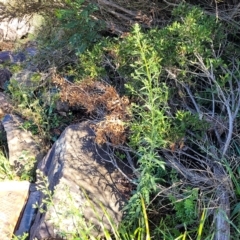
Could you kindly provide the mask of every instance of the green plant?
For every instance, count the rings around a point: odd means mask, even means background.
[[[56,14],[57,18],[69,39],[68,40],[71,45],[76,49],[78,53],[82,53],[90,46],[97,41],[100,37],[98,33],[101,29],[101,25],[100,21],[93,18],[90,16],[98,9],[96,5],[92,3],[85,3],[85,0],[73,0],[75,1],[66,0],[67,8],[58,10],[57,9]]]
[[[0,151],[0,181],[7,180],[5,179],[12,180],[16,178],[16,175],[13,168],[10,164],[9,161],[4,155],[2,151]]]
[[[135,45],[134,47],[133,56],[135,57],[136,61],[131,65],[135,70],[132,76],[132,81],[138,84],[140,88],[134,88],[129,82],[126,86],[133,95],[139,95],[139,104],[132,104],[132,110],[135,120],[131,124],[131,143],[133,147],[137,146],[139,168],[141,173],[138,186],[137,191],[141,193],[147,204],[150,202],[150,193],[152,190],[156,191],[156,178],[154,173],[155,169],[159,167],[164,168],[164,163],[163,161],[156,152],[156,148],[163,147],[167,145],[166,137],[168,133],[170,126],[169,122],[165,113],[167,109],[168,92],[168,88],[165,83],[159,83],[159,77],[161,72],[160,59],[158,54],[141,32],[139,26],[135,24],[132,37],[128,39],[130,43]]]
[[[43,140],[50,141],[56,141],[60,134],[57,134],[54,132],[55,128],[58,132],[63,130],[63,128],[71,119],[71,112],[64,117],[60,115],[56,112],[56,102],[58,101],[59,97],[57,93],[52,93],[50,87],[46,87],[40,88],[34,91],[31,88],[22,86],[18,81],[12,79],[8,87],[8,91],[10,92],[12,100],[13,100],[16,106],[16,111],[24,118],[24,122],[22,123],[21,127],[27,130],[29,130],[35,135],[39,135]],[[39,74],[32,75],[31,81],[35,81],[39,82],[40,78]]]
[[[181,197],[181,199],[176,199],[176,197],[174,196],[169,196],[170,199],[174,207],[174,209],[176,212],[176,217],[179,223],[191,224],[195,221],[197,220],[197,205],[198,193],[198,189],[192,189],[190,190],[186,190]]]
[[[35,158],[29,157],[29,156],[28,152],[24,151],[22,153],[18,160],[19,164],[18,166],[12,166],[9,161],[4,155],[2,151],[0,151],[0,181],[7,180],[26,180],[32,182],[34,182],[35,178],[35,166],[36,162]],[[21,160],[25,162],[25,164],[21,164]]]
[[[20,165],[18,169],[15,169],[15,173],[19,178],[21,180],[25,180],[31,182],[35,182],[35,176],[36,164],[36,160],[34,157],[30,156],[28,151],[23,151],[20,157],[19,156],[18,162]],[[25,164],[21,164],[22,161]]]
[[[34,131],[32,132],[35,133],[35,134],[40,131],[40,127],[44,120],[44,118],[43,120],[44,114],[43,109],[40,104],[40,101],[36,96],[33,90],[23,86],[17,81],[13,79],[11,79],[11,81],[8,87],[8,91],[10,92],[12,100],[13,100],[16,105],[18,110],[21,114],[23,116],[27,118],[27,121],[21,126]]]
[[[197,240],[201,240],[202,239],[202,235],[204,228],[205,223],[207,216],[207,210],[205,209],[203,209],[199,224],[197,236]]]
[[[104,67],[105,63],[104,61],[105,57],[104,56],[105,48],[108,48],[109,44],[111,44],[111,41],[107,39],[101,39],[101,41],[95,43],[91,49],[87,49],[86,51],[79,55],[79,66],[77,70],[78,70],[79,74],[81,74],[81,78],[88,77],[94,78],[98,78],[106,76],[106,71]]]
[[[133,32],[123,45],[124,52],[129,51],[128,53],[134,61],[130,66],[133,70],[131,77],[126,85],[128,92],[137,97],[138,103],[132,103],[132,112],[134,120],[130,125],[131,136],[130,141],[131,146],[135,149],[138,155],[138,162],[140,174],[137,190],[137,193],[141,193],[147,204],[150,202],[150,193],[157,191],[157,183],[159,180],[155,170],[160,167],[164,169],[165,165],[162,157],[157,153],[157,149],[169,147],[172,141],[180,141],[186,134],[186,130],[191,127],[196,131],[204,129],[202,124],[196,116],[187,111],[177,111],[175,116],[169,116],[168,112],[170,108],[168,104],[170,95],[170,91],[165,81],[160,81],[162,64],[161,54],[156,46],[158,41],[153,41],[149,33],[146,34],[142,33],[138,25],[135,25]],[[129,213],[136,217],[140,212],[138,195],[134,194],[129,203],[129,206],[136,206]],[[153,31],[154,35],[157,32]],[[179,128],[179,121],[181,124]]]
[[[15,236],[15,234],[12,238],[12,240],[27,240],[29,238],[29,234],[28,233],[24,233],[24,234],[20,236]]]
[[[45,16],[45,20],[41,27],[36,35],[36,41],[38,44],[38,53],[31,60],[34,66],[42,70],[48,70],[49,67],[55,67],[59,70],[64,72],[68,68],[73,67],[79,70],[79,62],[76,55],[79,55],[97,43],[101,38],[99,33],[104,27],[104,23],[93,16],[98,9],[96,4],[88,1],[80,0],[68,1],[70,0],[63,0],[59,7],[54,9],[54,15],[49,16]]]

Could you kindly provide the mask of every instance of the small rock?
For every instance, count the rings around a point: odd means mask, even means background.
[[[10,71],[7,69],[0,69],[0,89],[5,90],[6,84],[10,79],[12,75]]]
[[[35,48],[26,48],[21,51],[17,52],[5,51],[1,51],[0,54],[0,63],[4,63],[8,62],[12,64],[17,63],[24,62],[27,58],[32,57],[35,55],[36,55],[37,51]]]
[[[11,60],[11,52],[9,51],[1,51],[0,54],[0,63],[10,62]]]
[[[11,103],[6,94],[5,94],[1,92],[0,93],[0,118],[4,117],[5,115],[6,114],[11,113],[11,112],[13,108],[13,107]]]
[[[10,80],[10,82],[13,80],[17,81],[19,85],[19,86],[23,91],[25,90],[30,91],[34,91],[48,82],[50,74],[46,73],[35,72],[28,70],[25,69],[21,71],[21,72],[13,74],[13,75]]]
[[[10,114],[6,115],[2,121],[5,131],[6,131],[8,147],[9,151],[9,160],[10,164],[16,167],[19,171],[20,172],[24,169],[24,165],[29,164],[30,159],[36,159],[36,161],[40,161],[42,157],[40,150],[39,145],[37,140],[33,138],[32,134],[28,131],[21,128],[20,127],[23,122],[23,120],[19,117],[15,115],[8,115]]]
[[[67,116],[67,114],[69,110],[69,104],[66,102],[60,101],[62,100],[57,100],[56,105],[56,109],[59,114],[65,116]]]

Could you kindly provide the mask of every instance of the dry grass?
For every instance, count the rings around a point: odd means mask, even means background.
[[[98,6],[99,10],[95,12],[93,18],[105,21],[108,29],[113,32],[121,35],[122,34],[129,31],[134,23],[139,23],[145,28],[149,28],[153,26],[158,26],[165,25],[170,19],[172,9],[180,4],[183,0],[165,0],[161,1],[153,0],[138,0],[134,1],[124,0],[86,0],[84,4],[92,3]],[[19,1],[9,3],[4,5],[4,4],[0,2],[0,19],[18,17],[23,17],[26,15],[32,15],[36,13],[47,16],[54,16],[55,9],[64,9],[69,7],[64,0],[52,0],[48,1],[44,0],[43,1],[17,0]],[[240,5],[238,0],[188,0],[187,2],[194,5],[200,5],[205,9],[212,14],[218,15],[219,13],[220,18],[234,19],[239,16],[239,12]],[[227,15],[223,13],[227,11]]]
[[[4,42],[0,42],[0,51],[4,51],[9,50],[10,51],[15,49],[15,44],[12,42],[8,42],[4,41],[6,42],[2,41]]]
[[[96,119],[99,119],[93,127],[95,131],[96,135],[96,141],[98,144],[102,144],[108,141],[115,145],[123,144],[126,140],[126,122],[129,120],[130,116],[128,109],[129,105],[129,101],[127,97],[120,97],[114,87],[92,79],[87,79],[79,83],[73,84],[56,74],[52,81],[61,88],[60,96],[62,101],[66,101],[72,106],[76,105],[80,105],[84,107],[88,112],[94,115]]]
[[[151,0],[139,0],[135,1],[123,0],[117,0],[113,1],[109,0],[86,0],[84,4],[92,3],[97,5],[99,9],[96,13],[95,11],[93,18],[105,21],[108,29],[115,33],[121,34],[124,32],[128,32],[134,23],[138,23],[147,28],[152,26],[157,25],[166,18],[168,14],[172,7],[168,8],[168,4],[163,1]],[[61,0],[40,1],[20,0],[18,1],[4,4],[0,2],[0,19],[10,18],[9,19],[16,17],[21,18],[27,15],[30,16],[37,13],[38,14],[46,16],[54,16],[55,10],[58,9],[64,9],[69,8],[65,1]]]

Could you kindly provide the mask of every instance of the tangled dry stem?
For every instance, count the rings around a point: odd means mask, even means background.
[[[238,133],[238,127],[236,127],[237,117],[240,107],[240,96],[239,92],[240,82],[237,77],[239,70],[239,62],[232,56],[232,63],[227,67],[220,66],[223,74],[229,74],[228,88],[221,86],[217,79],[212,64],[207,67],[202,57],[196,53],[195,55],[198,61],[197,66],[200,71],[197,79],[208,85],[210,89],[216,88],[218,99],[216,99],[212,93],[211,106],[209,109],[199,104],[199,99],[191,90],[189,86],[181,84],[178,86],[184,89],[189,98],[189,101],[183,101],[183,108],[187,109],[193,113],[198,115],[199,119],[210,123],[208,129],[204,134],[201,140],[197,141],[192,140],[193,146],[198,147],[199,151],[197,151],[189,144],[186,149],[178,149],[174,152],[164,152],[164,156],[168,165],[175,170],[190,184],[196,187],[200,186],[205,192],[210,190],[215,193],[215,214],[214,218],[216,228],[215,239],[220,240],[226,240],[230,239],[230,225],[227,219],[230,217],[230,197],[234,197],[234,191],[231,180],[225,167],[224,160],[230,163],[231,149],[233,141],[233,137],[239,140]],[[194,140],[195,135],[188,130]],[[221,106],[220,114],[216,109]],[[175,80],[180,83],[177,78],[175,74]],[[219,57],[214,52],[214,57]],[[170,72],[172,77],[173,72]]]
[[[134,2],[126,0],[118,0],[114,1],[106,0],[85,0],[85,5],[89,3],[94,4],[98,6],[98,11],[95,12],[93,18],[96,19],[103,20],[106,24],[107,28],[114,33],[121,34],[129,31],[134,23],[138,23],[145,27],[149,27],[157,24],[163,20],[163,15],[166,19],[168,13],[167,9],[167,4],[165,3],[154,0],[155,1],[147,0],[148,1],[140,0],[134,1]],[[17,1],[12,1],[6,4],[0,3],[0,20],[6,19],[11,19],[16,17],[21,18],[25,17],[26,15],[30,16],[37,13],[38,14],[46,16],[54,16],[55,9],[66,9],[69,7],[64,0],[55,0],[45,1],[47,0],[37,1],[19,0]]]
[[[137,23],[145,28],[149,28],[153,26],[165,25],[170,19],[170,13],[174,7],[178,6],[183,1],[169,0],[160,1],[154,0],[139,0],[135,1],[123,0],[117,0],[113,1],[109,0],[86,0],[84,4],[94,4],[98,6],[98,11],[96,11],[92,17],[95,19],[102,20],[106,23],[107,29],[116,34],[121,35],[129,31],[133,24]],[[58,9],[66,9],[69,7],[65,1],[61,0],[52,0],[48,1],[44,0],[41,1],[19,0],[17,1],[10,1],[6,4],[0,3],[0,20],[15,18],[15,17],[22,18],[27,15],[30,16],[36,13],[45,16],[54,16],[55,10]],[[220,1],[222,2],[206,0],[190,0],[186,2],[193,3],[191,4],[198,2],[205,7],[207,13],[214,14],[218,18],[238,25],[237,20],[240,15],[240,3],[236,0]]]

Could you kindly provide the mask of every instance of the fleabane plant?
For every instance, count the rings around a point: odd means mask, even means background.
[[[170,128],[170,124],[166,112],[168,108],[167,103],[169,96],[169,90],[167,86],[164,82],[160,82],[159,78],[161,74],[161,60],[151,41],[141,31],[139,25],[135,25],[132,34],[128,39],[128,47],[132,48],[132,58],[135,61],[131,64],[131,68],[134,69],[129,82],[126,86],[130,93],[138,97],[138,103],[133,103],[132,108],[133,120],[130,127],[131,131],[130,143],[138,154],[138,162],[141,176],[138,179],[137,193],[141,193],[147,203],[149,203],[151,191],[156,190],[156,181],[154,172],[156,168],[160,168],[164,169],[164,162],[156,152],[156,149],[160,147],[166,147],[167,143],[166,139]],[[139,195],[134,195],[130,201],[140,201]],[[140,212],[140,203],[138,209]]]

